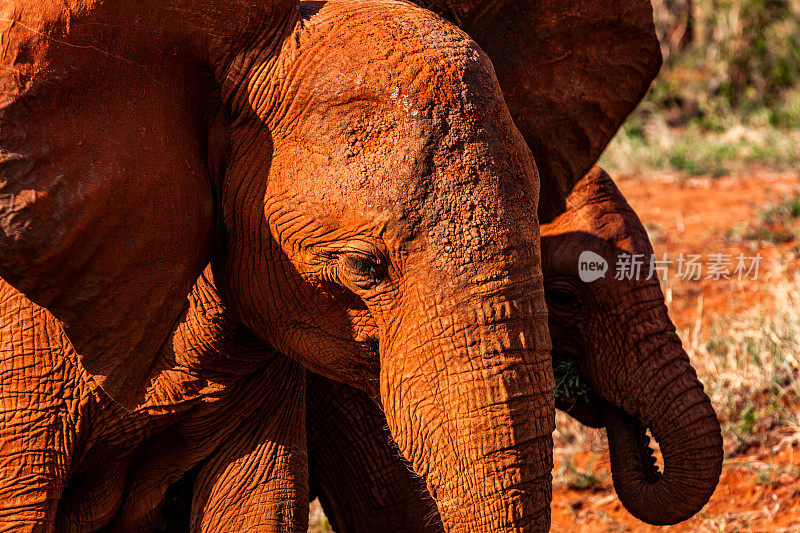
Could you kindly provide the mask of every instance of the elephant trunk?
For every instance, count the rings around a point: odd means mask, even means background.
[[[495,293],[460,299],[428,296],[420,299],[428,308],[423,321],[403,320],[394,345],[382,357],[381,396],[391,432],[401,452],[408,458],[416,472],[423,476],[438,508],[446,532],[495,532],[548,531],[552,490],[552,433],[554,426],[553,383],[544,305],[522,295],[530,286],[518,286],[519,298]]]
[[[603,410],[609,445],[613,482],[621,503],[637,518],[654,525],[670,525],[688,519],[701,509],[711,496],[718,482],[723,459],[720,426],[711,404],[675,333],[669,330],[659,341],[652,338],[647,342],[661,347],[649,353],[645,367],[653,371],[636,376],[637,382],[644,384],[633,399],[620,405],[624,411],[606,404]],[[664,463],[663,472],[658,472],[645,428],[649,429],[660,446]],[[625,412],[637,415],[632,417]]]

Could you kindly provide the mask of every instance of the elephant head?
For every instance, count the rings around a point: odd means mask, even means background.
[[[557,381],[564,365],[575,362],[592,391],[557,399],[557,405],[587,425],[607,428],[614,485],[622,503],[636,517],[653,524],[673,524],[691,517],[706,503],[716,487],[722,464],[722,441],[718,420],[668,315],[656,271],[650,272],[653,251],[644,227],[607,174],[596,166],[572,191],[567,200],[567,211],[550,223],[542,225],[543,266]],[[609,264],[604,276],[582,282],[577,269],[583,252],[594,252]],[[639,271],[617,275],[614,270],[619,257],[635,257],[643,263]],[[646,428],[660,444],[664,462],[663,474],[655,467]]]
[[[669,319],[657,278],[649,279],[646,265],[640,278],[616,280],[613,270],[590,282],[581,281],[577,265],[582,252],[591,251],[613,266],[619,254],[639,254],[649,260],[653,251],[643,225],[606,173],[596,167],[573,190],[567,200],[567,211],[541,228],[543,269],[556,376],[556,405],[589,426],[607,428],[614,485],[623,504],[637,517],[653,524],[672,524],[689,518],[704,506],[716,486],[723,461],[719,423]],[[338,532],[391,529],[401,531],[438,531],[440,522],[418,480],[398,458],[384,430],[383,414],[362,392],[317,376],[309,376],[307,396],[307,424],[311,486]],[[645,429],[649,428],[660,444],[665,464],[663,474],[656,470]],[[561,379],[579,380],[577,385],[561,386]]]
[[[536,210],[538,178],[530,152],[510,119],[488,57],[463,32],[428,11],[400,2],[197,1],[41,2],[23,0],[3,4],[3,96],[0,108],[0,276],[59,319],[89,376],[114,400],[129,408],[138,403],[157,354],[184,308],[188,291],[209,259],[225,306],[257,336],[313,370],[379,396],[395,440],[434,496],[447,529],[453,531],[528,531],[548,528],[552,464],[553,382],[540,263],[538,226],[528,218]]]

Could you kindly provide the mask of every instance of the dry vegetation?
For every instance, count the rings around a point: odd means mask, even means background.
[[[317,499],[310,504],[309,523],[308,533],[330,533],[333,531]]]
[[[696,327],[683,334],[685,345],[715,407],[723,427],[727,450],[732,454],[745,450],[755,444],[776,445],[775,438],[788,436],[794,438],[800,430],[800,388],[797,381],[800,376],[800,277],[796,274],[781,280],[778,272],[768,291],[769,303],[746,314],[716,318],[707,334],[702,333],[701,316]]]
[[[640,174],[657,170],[677,170],[689,175],[743,174],[754,165],[772,168],[794,168],[800,157],[800,5],[797,0],[654,0],[655,11],[665,62],[659,77],[646,98],[628,120],[604,155],[601,164],[614,174]]]

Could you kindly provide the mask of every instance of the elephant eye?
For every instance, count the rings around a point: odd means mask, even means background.
[[[369,289],[379,282],[385,276],[387,268],[385,259],[376,254],[371,254],[360,251],[353,252],[343,252],[338,255],[340,272],[349,282],[362,289]]]
[[[343,262],[347,269],[347,270],[356,275],[373,278],[378,277],[381,266],[379,259],[369,257],[359,254],[345,254],[343,257]]]
[[[550,311],[556,314],[571,314],[577,312],[581,306],[581,296],[579,291],[573,284],[563,280],[559,280],[548,283],[545,283],[545,296],[548,307]]]
[[[320,264],[323,265],[323,275],[326,279],[339,285],[352,292],[369,291],[388,277],[389,263],[386,253],[380,248],[371,242],[359,239],[354,239],[346,242],[335,242],[321,248],[317,253]]]

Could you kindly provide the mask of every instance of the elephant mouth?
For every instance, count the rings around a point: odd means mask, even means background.
[[[594,428],[604,427],[603,412],[600,406],[604,402],[590,387],[578,368],[577,357],[569,352],[555,351],[552,353],[555,384],[555,406],[585,425]]]
[[[662,478],[646,427],[634,417],[605,401],[592,390],[578,368],[577,357],[570,352],[554,351],[552,355],[555,381],[555,406],[568,414],[586,426],[598,429],[611,426],[625,428],[619,433],[628,440],[627,448],[635,450],[637,469],[648,484],[655,484]]]

